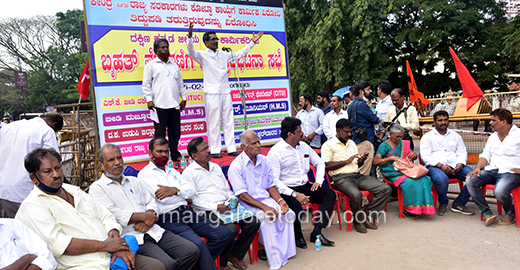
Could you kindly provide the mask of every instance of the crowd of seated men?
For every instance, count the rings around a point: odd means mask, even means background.
[[[378,229],[377,222],[392,191],[391,185],[359,171],[368,160],[373,160],[369,167],[379,166],[386,180],[402,190],[406,218],[414,219],[422,215],[446,215],[448,205],[447,188],[450,177],[466,181],[466,185],[451,205],[451,211],[469,215],[475,214],[465,206],[471,196],[474,200],[487,227],[498,218],[490,210],[481,189],[485,185],[494,183],[497,200],[504,206],[505,214],[496,222],[500,225],[510,225],[516,220],[510,191],[520,185],[520,150],[520,130],[512,122],[512,114],[504,108],[492,111],[490,124],[494,132],[488,140],[475,169],[467,167],[467,151],[461,136],[449,129],[449,116],[444,110],[434,113],[434,129],[424,135],[420,142],[420,158],[428,170],[428,174],[415,180],[392,168],[392,163],[401,158],[413,160],[419,158],[404,138],[405,129],[398,122],[388,126],[388,139],[382,142],[371,158],[368,151],[360,152],[353,139],[354,123],[342,117],[335,122],[336,133],[321,146],[321,157],[306,142],[301,120],[287,116],[281,124],[281,139],[266,156],[261,154],[261,142],[255,131],[247,130],[240,135],[241,152],[230,165],[227,180],[220,166],[211,162],[211,152],[204,138],[194,138],[188,145],[188,152],[194,161],[181,173],[167,165],[169,154],[168,140],[161,137],[153,138],[148,146],[150,161],[136,177],[123,175],[124,160],[120,148],[113,144],[104,144],[98,152],[98,165],[104,174],[90,186],[89,195],[77,187],[64,182],[60,155],[53,148],[36,148],[25,157],[24,166],[34,187],[21,204],[13,220],[0,220],[3,247],[13,247],[11,252],[2,249],[0,269],[231,269],[229,263],[238,269],[247,269],[244,257],[258,233],[260,259],[266,259],[271,269],[280,269],[300,249],[308,248],[299,221],[303,206],[310,202],[320,204],[310,237],[311,243],[319,239],[325,247],[333,247],[336,243],[324,236],[336,199],[335,190],[348,195],[355,230],[360,233]],[[316,182],[310,183],[308,177],[309,165],[316,167]],[[361,190],[370,191],[373,195],[368,204],[364,205]],[[432,185],[437,190],[439,203],[438,208],[433,208]],[[229,212],[241,210],[245,214],[233,219]],[[330,188],[324,185],[325,174],[330,176]]]

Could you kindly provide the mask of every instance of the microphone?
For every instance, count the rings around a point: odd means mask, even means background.
[[[232,51],[232,49],[228,47],[223,47],[222,50],[228,52]]]

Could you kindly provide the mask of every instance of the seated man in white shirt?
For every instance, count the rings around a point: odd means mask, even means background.
[[[218,213],[225,213],[231,209],[225,203],[234,197],[229,185],[219,165],[211,162],[211,153],[208,144],[201,136],[190,141],[187,147],[187,151],[195,162],[188,166],[183,172],[184,179],[193,183],[196,189],[197,193],[193,198],[193,202],[192,206],[197,213],[205,216],[213,221],[219,221]],[[228,260],[238,269],[246,269],[247,265],[243,260],[260,226],[258,219],[253,216],[234,223],[230,223],[224,224],[221,220],[219,224],[231,232],[232,238],[225,250],[221,253],[220,258],[221,270],[228,270],[232,269],[227,265]],[[238,230],[235,224],[240,224],[240,234],[238,234]]]
[[[296,254],[296,249],[294,235],[294,228],[292,224],[295,217],[294,212],[290,210],[287,204],[280,195],[276,189],[270,164],[265,156],[261,155],[261,146],[259,138],[253,130],[246,130],[240,135],[241,147],[244,151],[231,163],[228,174],[235,196],[237,196],[244,207],[255,213],[260,222],[260,235],[259,242],[264,245],[270,269],[278,269],[288,263],[288,259]]]
[[[333,109],[325,115],[323,123],[323,132],[327,138],[328,141],[336,136],[336,129],[335,125],[338,120],[343,118],[348,120],[348,115],[346,111],[342,110],[341,107],[342,102],[341,97],[337,96],[333,96],[331,99],[330,106]]]
[[[21,222],[13,219],[1,218],[0,221],[0,269],[33,270],[41,269],[44,270],[52,270],[56,268],[57,264],[52,254],[48,249],[46,243],[37,235]]]
[[[468,174],[466,183],[470,194],[481,213],[486,226],[490,225],[495,222],[496,217],[490,209],[481,188],[487,184],[495,184],[494,194],[497,200],[501,202],[505,211],[505,215],[496,223],[500,225],[509,225],[514,223],[515,219],[515,213],[511,193],[512,190],[520,185],[520,130],[517,126],[512,124],[512,113],[508,110],[501,108],[491,111],[491,117],[490,124],[494,132],[489,138],[474,170]]]
[[[37,234],[45,243],[56,259],[59,269],[81,269],[90,270],[94,269],[107,270],[110,264],[115,261],[116,257],[121,257],[130,269],[138,265],[135,254],[128,247],[125,240],[119,234],[121,227],[116,221],[113,215],[103,206],[94,200],[77,186],[63,184],[64,178],[61,165],[61,156],[53,149],[37,148],[25,157],[25,167],[35,187],[21,205],[15,217]],[[109,252],[113,252],[111,260]]]
[[[318,211],[314,229],[310,235],[310,241],[314,243],[318,234],[323,246],[333,246],[334,242],[325,238],[321,232],[322,228],[326,228],[333,213],[334,204],[336,200],[336,192],[327,187],[322,187],[325,175],[325,164],[322,159],[318,156],[314,150],[304,143],[299,143],[303,135],[301,128],[301,120],[291,117],[286,117],[281,124],[281,134],[282,140],[275,144],[269,152],[267,157],[271,165],[273,175],[278,191],[289,206],[299,216],[303,211],[302,206],[309,202],[314,203],[321,204],[319,210],[313,209]],[[297,247],[304,249],[307,247],[301,228],[300,220],[298,217],[294,223],[295,239]],[[310,164],[317,168],[316,181],[313,183],[308,182],[308,172],[310,168]],[[339,97],[335,96],[334,100]]]
[[[467,150],[461,136],[448,128],[449,124],[449,115],[446,111],[442,110],[437,112],[433,115],[435,129],[425,134],[420,141],[420,151],[422,160],[429,170],[429,174],[434,181],[436,190],[438,194],[439,206],[437,210],[437,215],[442,216],[447,215],[447,206],[449,201],[447,194],[449,183],[449,178],[456,178],[464,181],[466,177],[473,169],[466,165],[467,157]],[[465,206],[470,197],[466,185],[452,204],[451,211],[471,216],[475,212],[470,210]]]
[[[108,208],[115,217],[117,222],[123,227],[122,235],[134,235],[139,245],[138,253],[161,261],[166,269],[192,269],[197,263],[199,256],[199,250],[197,246],[189,241],[162,228],[156,224],[157,218],[157,206],[155,200],[141,182],[135,177],[123,175],[123,160],[120,148],[113,144],[105,144],[98,152],[98,165],[104,172],[101,178],[93,183],[89,189],[89,193],[95,200]]]
[[[149,144],[149,151],[150,161],[148,165],[141,170],[138,176],[139,180],[143,181],[148,190],[156,200],[158,206],[159,214],[157,224],[166,229],[194,243],[198,246],[200,253],[197,268],[202,270],[211,269],[217,269],[214,261],[226,247],[231,239],[231,233],[223,227],[210,222],[210,220],[196,214],[192,208],[188,208],[187,199],[192,199],[196,194],[196,190],[192,182],[186,181],[179,172],[167,166],[169,154],[168,144],[167,140],[162,137],[158,137],[151,140]],[[207,239],[207,244],[200,238],[203,237]]]

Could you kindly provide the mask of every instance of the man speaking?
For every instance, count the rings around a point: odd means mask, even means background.
[[[228,63],[233,62],[233,54],[229,52],[218,51],[218,43],[219,39],[214,31],[205,32],[202,39],[207,48],[206,51],[196,51],[194,47],[192,38],[193,32],[193,24],[190,23],[188,36],[187,47],[188,53],[191,58],[203,67],[204,88],[206,113],[208,117],[208,138],[212,158],[221,158],[220,121],[222,122],[225,144],[227,149],[228,155],[234,156],[238,156],[234,140],[234,125],[233,108],[228,78],[227,67]],[[264,32],[260,32],[252,37],[251,42],[244,48],[234,54],[237,61],[246,55],[252,49],[255,44],[262,36]]]

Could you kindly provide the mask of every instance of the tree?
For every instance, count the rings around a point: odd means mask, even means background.
[[[517,15],[507,26],[502,29],[505,33],[502,38],[504,46],[503,53],[506,53],[508,57],[508,64],[511,68],[511,73],[520,73],[520,16]]]
[[[28,111],[41,111],[42,105],[47,104],[51,105],[77,102],[79,95],[76,91],[77,83],[79,77],[86,62],[87,54],[81,51],[80,22],[83,18],[83,12],[79,10],[70,10],[65,13],[60,12],[53,16],[36,16],[28,19],[12,18],[0,22],[0,69],[11,70],[18,70],[18,58],[22,65],[23,69],[28,70],[29,94],[26,101]]]

